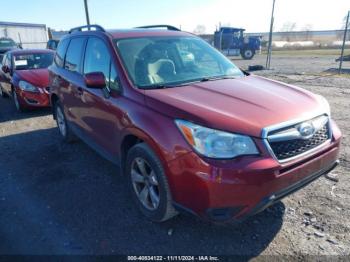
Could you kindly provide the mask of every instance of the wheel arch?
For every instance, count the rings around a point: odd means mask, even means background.
[[[120,148],[120,164],[122,172],[124,173],[125,169],[125,165],[128,152],[131,148],[137,144],[142,143],[146,143],[154,152],[161,161],[162,162],[166,161],[162,153],[161,149],[150,135],[149,135],[144,131],[137,128],[129,128],[125,130],[123,138],[121,139]],[[164,165],[163,168],[167,168]]]

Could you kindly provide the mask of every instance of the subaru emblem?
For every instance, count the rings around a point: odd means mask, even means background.
[[[311,138],[314,134],[315,133],[315,129],[312,124],[306,122],[304,123],[303,123],[298,126],[298,130],[302,138],[303,139],[307,139]]]

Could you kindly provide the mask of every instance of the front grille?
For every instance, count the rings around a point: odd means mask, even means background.
[[[270,146],[278,160],[284,160],[298,155],[306,152],[326,142],[329,138],[329,128],[327,123],[310,138],[305,140],[306,139],[297,139],[284,141],[274,142],[270,142]]]

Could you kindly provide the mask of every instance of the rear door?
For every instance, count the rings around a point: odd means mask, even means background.
[[[82,98],[84,83],[84,78],[82,74],[82,66],[83,54],[85,47],[86,41],[86,37],[75,37],[70,40],[66,53],[64,63],[63,72],[58,75],[58,80],[60,84],[60,99],[64,107],[65,114],[69,122],[69,123],[76,132],[83,132],[87,130],[87,128],[82,120],[79,116],[81,115],[80,112],[86,110],[83,103]]]

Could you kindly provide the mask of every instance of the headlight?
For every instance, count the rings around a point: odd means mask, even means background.
[[[240,155],[254,155],[259,153],[253,141],[250,137],[226,132],[212,129],[200,126],[187,121],[181,120],[175,120],[175,122],[179,128],[181,132],[189,144],[200,154],[207,157],[211,158],[226,159],[233,158]]]
[[[28,82],[24,81],[19,81],[19,85],[20,89],[24,91],[35,92],[39,92],[38,88],[34,86]]]

